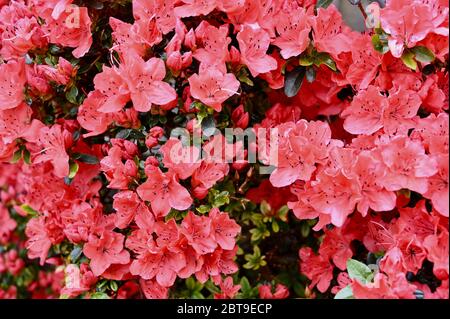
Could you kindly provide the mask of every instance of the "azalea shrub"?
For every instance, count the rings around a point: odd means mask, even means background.
[[[352,30],[330,0],[0,0],[0,298],[418,298],[449,298],[449,239],[448,6],[447,0],[389,0],[380,7],[377,1],[366,7],[353,0],[354,12],[365,19],[365,32]]]

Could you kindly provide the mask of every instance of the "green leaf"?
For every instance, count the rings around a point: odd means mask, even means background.
[[[415,47],[410,50],[414,53],[415,57],[416,60],[423,63],[428,63],[434,61],[435,57],[434,53],[426,47],[424,46],[417,46]]]
[[[297,66],[297,67],[290,71],[286,73],[285,80],[284,92],[287,97],[292,97],[296,95],[299,91],[301,87],[305,74],[306,70],[305,67],[301,66]]]
[[[410,51],[406,51],[402,54],[401,58],[402,62],[409,68],[413,70],[416,70],[417,68],[417,63],[414,58],[415,56],[416,55],[412,52]]]
[[[301,226],[301,229],[300,229],[302,237],[306,238],[306,236],[307,238],[310,232],[310,227],[307,223],[303,223]]]
[[[411,191],[408,189],[401,189],[397,191],[397,195],[402,195],[408,198],[412,197],[411,196]]]
[[[324,64],[332,70],[335,71],[337,71],[336,65],[335,63],[329,54],[324,52],[319,52],[314,58],[314,65],[319,66],[323,64]]]
[[[251,214],[250,218],[255,225],[260,225],[262,222],[263,216],[260,214]]]
[[[248,261],[245,265],[244,263],[244,268],[248,269],[252,269],[256,270],[260,268],[261,266],[265,266],[267,264],[265,260],[265,256],[262,256],[259,248],[256,244],[253,248],[254,252],[251,256],[251,254],[246,254],[244,257],[245,260]]]
[[[75,153],[71,157],[81,162],[89,164],[95,164],[99,163],[99,160],[94,156],[89,154]]]
[[[30,158],[31,156],[29,151],[25,148],[24,147],[23,154],[23,158],[24,162],[28,165],[31,164],[31,158]]]
[[[204,214],[205,214],[210,211],[211,207],[208,205],[202,205],[196,208],[196,209],[199,213]]]
[[[204,285],[205,288],[212,293],[220,293],[220,289],[216,286],[214,284],[211,280],[208,280]]]
[[[70,62],[73,67],[77,66],[79,64],[80,60],[76,58],[72,58],[74,59],[70,59]],[[58,62],[58,60],[56,56],[54,57],[55,59],[55,66]]]
[[[94,64],[98,71],[99,72],[101,72],[103,68],[103,64],[100,62],[95,62],[95,64]]]
[[[79,165],[75,162],[71,162],[69,168],[69,173],[68,177],[69,179],[73,179],[77,173],[79,168]]]
[[[277,214],[281,221],[287,222],[287,215],[289,211],[289,207],[286,205],[282,205],[284,206],[280,207],[277,213]]]
[[[253,247],[253,255],[249,254],[248,253],[245,257],[246,260],[251,260],[252,258],[256,258],[260,256],[261,255],[259,247],[256,245],[254,246]]]
[[[258,241],[258,240],[262,239],[263,234],[258,228],[254,228],[249,231],[251,235],[251,241],[254,242]]]
[[[127,138],[134,139],[141,139],[145,138],[145,136],[142,132],[138,130],[128,129],[122,129],[117,133],[115,137],[117,138],[124,139],[129,139]]]
[[[96,10],[100,10],[104,8],[104,3],[99,1],[93,0],[92,0],[88,2],[89,7],[90,7]]]
[[[200,110],[203,106],[203,104],[199,101],[193,101],[190,106],[190,110],[191,109],[197,108],[195,109]]]
[[[355,279],[359,281],[363,284],[369,283],[372,278],[372,272],[370,268],[366,265],[365,264],[353,259],[349,259],[347,262],[347,271],[351,279]]]
[[[170,219],[179,220],[183,218],[183,213],[179,211],[172,209],[171,209],[169,213],[165,216],[165,222],[169,221]]]
[[[78,90],[76,86],[72,86],[70,90],[66,92],[66,96],[67,100],[73,104],[77,104],[77,102]]]
[[[262,201],[260,205],[260,210],[263,215],[270,215],[271,211],[272,210],[270,205],[267,201],[263,200]]]
[[[46,57],[45,58],[44,60],[46,63],[47,64],[51,66],[56,66],[57,64],[57,60],[55,56],[50,55]]]
[[[27,204],[22,204],[20,207],[21,209],[29,215],[33,217],[35,217],[39,215],[39,212],[35,210]]]
[[[242,68],[239,73],[238,78],[239,81],[244,83],[250,86],[254,86],[254,85],[253,81],[249,78],[249,75],[246,69],[244,68]]]
[[[113,280],[114,281],[110,281],[109,285],[111,290],[115,292],[118,290],[118,286],[117,282]]]
[[[180,114],[181,115],[178,115],[173,118],[173,122],[176,124],[180,124],[184,122],[186,118],[185,116]]]
[[[92,294],[90,298],[93,299],[110,299],[110,298],[106,293],[102,292],[96,292]]]
[[[201,214],[205,214],[207,213],[211,210],[211,206],[207,205],[201,205],[195,209]]]
[[[259,227],[261,227],[261,238],[263,239],[269,237],[271,233],[270,232],[267,228],[265,224]]]
[[[200,291],[194,291],[191,296],[193,300],[194,299],[205,299],[205,298],[201,293]]]
[[[272,224],[272,228],[273,232],[278,233],[279,231],[279,226],[277,222],[275,221],[277,220],[273,220]]]
[[[163,115],[160,115],[159,118],[159,122],[162,124],[166,124],[167,122],[167,117]]]
[[[22,157],[22,150],[20,149],[15,152],[14,152],[13,156],[11,160],[11,164],[14,164],[18,162]]]
[[[383,41],[382,36],[379,34],[374,34],[371,39],[371,41],[376,51],[381,52],[379,53],[384,54],[388,52],[389,50],[389,46],[388,48],[387,42]]]
[[[332,0],[318,0],[316,4],[316,8],[326,8],[334,1]]]
[[[190,278],[187,278],[185,282],[186,286],[190,291],[194,291],[196,286],[195,279],[192,278],[192,277],[188,277]]]
[[[204,299],[204,297],[200,292],[203,288],[203,284],[202,284],[199,282],[193,277],[189,277],[185,282],[188,291],[188,295],[189,295],[194,298],[199,299]]]
[[[243,293],[245,294],[250,292],[252,288],[247,278],[245,277],[246,276],[242,277],[240,282],[242,294]]]
[[[117,133],[115,137],[119,139],[127,139],[130,134],[132,130],[130,129],[123,129],[121,130]]]
[[[203,104],[199,102],[200,103],[195,105],[197,105],[196,108],[198,110],[197,115],[197,121],[196,125],[200,126],[205,118],[206,118],[210,115],[213,114],[214,110]]]
[[[309,66],[313,65],[314,62],[312,57],[308,55],[303,55],[305,56],[300,56],[299,61],[299,65],[304,66]]]
[[[35,63],[40,65],[43,64],[44,60],[44,56],[42,55],[36,55],[34,61],[35,59]]]
[[[98,289],[96,290],[100,290],[104,291],[108,282],[107,280],[103,280],[99,282],[96,287]]]
[[[342,289],[335,295],[334,299],[354,299],[353,293],[351,287],[348,285]]]
[[[145,137],[145,136],[141,131],[137,130],[131,130],[130,134],[129,135],[130,138],[132,139],[136,139],[136,140],[140,139],[144,139]]]
[[[222,192],[214,194],[214,198],[212,204],[213,207],[218,208],[224,205],[229,203],[230,201],[229,195],[228,191],[222,191]]]

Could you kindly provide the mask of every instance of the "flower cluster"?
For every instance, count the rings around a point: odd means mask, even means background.
[[[367,17],[365,32],[352,31],[331,1],[301,0],[111,0],[87,1],[59,0],[0,0],[0,298],[314,298],[449,298],[449,231],[448,0],[388,0],[383,8],[355,6],[353,14]],[[246,138],[229,138],[228,131],[245,132]]]

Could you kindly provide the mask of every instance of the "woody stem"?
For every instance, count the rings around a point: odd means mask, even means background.
[[[365,20],[367,19],[367,15],[363,6],[361,2],[358,4],[358,7],[362,14]]]

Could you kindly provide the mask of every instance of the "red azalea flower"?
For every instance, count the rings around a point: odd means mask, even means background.
[[[146,182],[142,184],[137,188],[137,192],[142,199],[150,202],[153,211],[157,217],[166,216],[169,212],[171,208],[182,210],[189,208],[192,203],[192,199],[188,191],[184,187],[179,184],[173,171],[169,171],[168,173],[162,173],[159,167],[151,170]]]
[[[124,239],[124,235],[111,231],[106,230],[97,236],[93,235],[83,247],[83,252],[90,260],[90,267],[95,276],[99,276],[107,270],[107,268],[113,264],[127,264],[130,260],[130,255],[128,251],[124,249],[123,243]]]

